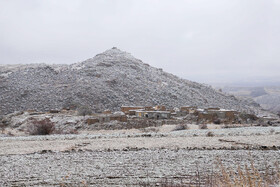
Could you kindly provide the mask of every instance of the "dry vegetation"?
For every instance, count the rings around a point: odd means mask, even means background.
[[[253,160],[251,160],[250,166],[246,165],[243,167],[239,164],[236,169],[228,168],[225,167],[220,159],[217,158],[217,162],[218,172],[213,172],[209,174],[204,174],[199,167],[198,164],[195,173],[197,174],[193,176],[190,175],[185,177],[179,177],[178,180],[165,178],[155,183],[141,183],[141,186],[151,186],[174,187],[198,187],[202,186],[213,187],[276,187],[280,185],[280,174],[279,163],[275,161],[275,165],[272,167],[268,166],[267,163],[264,163],[265,167],[265,171],[260,171],[256,168]]]
[[[176,126],[173,130],[174,131],[186,130],[190,129],[189,128],[187,124],[180,124]]]
[[[199,129],[208,129],[207,124],[200,124],[199,127]]]
[[[42,120],[38,120],[34,119],[30,125],[28,126],[27,131],[30,135],[48,135],[54,133],[55,129],[55,124],[48,118],[46,118]]]
[[[223,187],[242,187],[246,186],[251,187],[258,187],[279,186],[280,184],[280,175],[279,164],[277,161],[275,164],[275,169],[271,168],[265,163],[264,164],[266,167],[264,172],[260,172],[260,171],[256,169],[253,159],[251,162],[250,166],[244,165],[246,166],[242,168],[239,164],[237,169],[236,170],[230,169],[232,168],[227,168],[223,165],[221,160],[218,159],[218,166],[220,170],[220,174],[217,177],[216,186]]]
[[[42,135],[59,134],[78,134],[78,131],[75,129],[67,129],[63,130],[61,129],[57,129],[54,122],[53,122],[48,118],[46,118],[42,120],[33,119],[31,123],[27,127],[27,131],[29,134],[30,135]]]

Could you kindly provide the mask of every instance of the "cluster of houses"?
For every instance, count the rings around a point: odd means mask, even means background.
[[[171,110],[166,110],[165,106],[146,107],[138,106],[123,106],[122,105],[121,110],[125,115],[131,116],[135,116],[139,118],[154,119],[156,120],[161,119],[169,119],[173,117],[182,117],[187,115],[190,114],[197,117],[197,122],[207,122],[212,123],[218,120],[222,120],[224,122],[230,123],[234,121],[236,118],[238,114],[238,112],[233,110],[228,110],[217,108],[197,109],[199,108],[191,106],[187,106],[181,107],[179,110],[178,108]]]
[[[224,123],[234,123],[238,118],[239,112],[232,110],[228,110],[217,108],[212,108],[200,109],[196,107],[192,106],[184,106],[179,108],[175,108],[171,110],[161,105],[152,107],[150,106],[122,106],[121,111],[112,113],[110,110],[105,111],[101,113],[89,115],[86,120],[89,125],[97,123],[103,123],[113,121],[127,122],[129,118],[130,119],[142,119],[157,120],[174,119],[183,118],[188,115],[193,117],[197,123],[217,123],[215,122]]]
[[[94,114],[86,120],[89,125],[96,123],[101,123],[113,121],[127,122],[128,118],[132,118],[158,120],[169,119],[174,118],[183,117],[190,114],[196,117],[197,122],[215,123],[215,121],[220,120],[227,123],[233,123],[237,116],[238,112],[231,110],[227,110],[218,108],[214,108],[200,109],[196,107],[189,106],[181,107],[179,110],[178,108],[171,110],[167,110],[165,106],[156,106],[152,107],[148,106],[121,106],[121,112],[112,113],[111,111],[105,111],[101,114]]]

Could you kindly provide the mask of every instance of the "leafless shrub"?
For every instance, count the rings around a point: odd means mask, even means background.
[[[208,129],[207,124],[200,124],[199,127],[199,129]]]
[[[233,125],[225,124],[227,125],[225,125],[221,127],[226,129],[229,128],[237,128],[241,126]]]
[[[70,100],[71,99],[64,101],[63,106],[62,104],[62,109],[72,110],[76,110],[80,105],[79,103],[75,102],[72,101],[72,99]]]
[[[14,136],[14,134],[13,133],[9,131],[7,134],[10,136]]]
[[[92,114],[92,110],[87,106],[82,106],[77,109],[78,115],[82,116],[91,115]]]
[[[46,119],[40,120],[33,119],[33,120],[29,126],[27,128],[27,132],[31,135],[47,135],[52,134],[55,130],[55,124],[48,118],[44,118]]]
[[[0,122],[1,133],[3,134],[5,130],[6,126],[6,125]]]
[[[220,119],[216,119],[212,122],[215,124],[221,124],[221,120]]]
[[[0,126],[2,134],[3,134],[5,130],[9,124],[7,120],[3,119],[2,115],[1,117],[0,115]]]
[[[213,132],[209,131],[206,135],[207,137],[211,137],[215,136]]]
[[[185,130],[189,129],[188,125],[186,124],[180,124],[176,126],[172,131],[176,131]]]
[[[218,165],[220,172],[221,173],[216,175],[215,182],[216,186],[226,187],[227,186],[235,186],[239,187],[244,186],[257,187],[278,186],[280,181],[280,175],[279,164],[277,161],[275,164],[275,168],[269,168],[265,162],[264,164],[266,165],[265,170],[264,172],[260,172],[255,166],[255,165],[252,159],[249,167],[246,163],[245,168],[241,168],[239,164],[236,172],[231,169],[229,169],[225,168],[221,161],[218,158]]]
[[[255,166],[254,162],[252,160],[250,166],[245,164],[245,168],[238,164],[235,170],[231,168],[226,168],[218,158],[217,163],[217,171],[208,173],[202,171],[198,165],[195,171],[194,170],[195,175],[190,175],[178,176],[170,178],[163,178],[158,181],[154,182],[140,182],[139,185],[142,186],[151,186],[174,187],[188,187],[186,186],[199,187],[203,186],[212,187],[258,187],[279,186],[280,178],[280,173],[279,164],[280,163],[276,162],[274,167],[272,168],[268,166],[265,167],[265,171],[259,171]]]

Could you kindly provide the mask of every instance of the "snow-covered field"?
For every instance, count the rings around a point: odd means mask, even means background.
[[[163,126],[158,133],[153,132],[149,133],[141,133],[137,130],[101,131],[96,131],[75,135],[24,136],[12,137],[1,137],[0,140],[0,186],[49,186],[67,184],[74,186],[82,186],[85,184],[92,186],[115,186],[134,185],[138,186],[146,182],[152,183],[156,184],[165,178],[172,180],[177,180],[183,178],[184,180],[195,175],[197,164],[199,164],[199,168],[206,175],[216,168],[214,163],[217,156],[221,158],[226,166],[235,166],[239,164],[243,165],[249,162],[249,157],[253,159],[257,168],[263,170],[265,161],[272,166],[275,162],[280,160],[280,127],[254,127],[223,129],[208,129],[204,130],[194,129],[179,131],[172,131],[162,130],[168,128]],[[208,132],[210,132],[214,135],[210,137]]]
[[[225,165],[235,167],[237,163],[244,164],[249,164],[249,158],[253,158],[258,170],[265,171],[265,166],[264,162],[267,161],[267,164],[272,167],[275,162],[280,160],[280,151],[265,151],[255,150],[251,151],[243,150],[182,150],[157,149],[153,150],[125,151],[95,151],[54,153],[15,155],[6,155],[0,157],[1,161],[0,174],[1,179],[0,186],[67,186],[84,186],[85,183],[89,186],[140,186],[142,183],[147,182],[154,184],[158,183],[166,178],[170,180],[186,180],[190,177],[195,176],[198,167],[201,175],[210,173],[217,170],[215,163],[216,157],[220,157]]]

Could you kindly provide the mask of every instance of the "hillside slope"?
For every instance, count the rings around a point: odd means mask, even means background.
[[[241,87],[227,86],[221,88],[227,93],[232,94],[236,96],[239,96],[253,99],[256,103],[260,104],[261,107],[272,112],[276,113],[280,113],[280,87],[278,86],[272,86],[252,87]]]
[[[0,114],[6,114],[15,111],[31,109],[35,109],[41,111],[47,111],[51,109],[59,109],[66,105],[73,103],[90,106],[96,112],[106,109],[117,110],[123,105],[154,105],[159,104],[173,107],[187,105],[194,105],[200,107],[218,107],[259,114],[265,113],[257,104],[251,101],[241,100],[217,91],[208,86],[185,80],[144,63],[140,60],[135,58],[131,55],[116,48],[113,48],[83,62],[77,63],[70,65],[51,65],[41,64],[9,66],[0,65]]]

